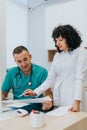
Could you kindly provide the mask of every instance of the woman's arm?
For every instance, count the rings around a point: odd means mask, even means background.
[[[42,109],[45,110],[50,110],[52,108],[53,104],[53,99],[52,101],[44,102],[43,103]],[[52,89],[47,89],[43,94],[43,96],[49,96],[52,100],[53,98],[53,94],[51,90]]]
[[[82,96],[83,88],[84,87],[83,84],[85,76],[85,74],[87,70],[87,49],[86,49],[83,47],[82,47],[79,49],[78,56],[76,69],[76,73],[75,80],[76,78],[75,83],[75,93],[74,102],[70,109],[69,110],[73,112],[77,112],[80,111],[80,104],[82,100]]]

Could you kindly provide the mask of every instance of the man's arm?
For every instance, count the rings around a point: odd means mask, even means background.
[[[5,100],[6,96],[7,98],[7,93],[6,92],[2,92],[2,100]]]

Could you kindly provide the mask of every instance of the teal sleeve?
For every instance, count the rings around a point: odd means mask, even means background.
[[[3,82],[1,88],[2,91],[8,93],[11,88],[11,82],[10,73],[8,71]]]

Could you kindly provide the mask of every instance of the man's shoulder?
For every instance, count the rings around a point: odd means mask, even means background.
[[[9,73],[13,72],[12,73],[17,71],[18,69],[17,65],[16,67],[9,68],[8,67],[7,72],[11,72]]]
[[[46,68],[36,64],[32,64],[32,67],[34,71],[47,71],[47,69]]]
[[[35,75],[36,79],[37,77],[40,84],[43,83],[43,80],[44,82],[47,77],[48,73],[48,71],[46,70],[47,69],[43,67],[35,64],[32,64],[32,72],[34,73],[32,73],[34,77]]]

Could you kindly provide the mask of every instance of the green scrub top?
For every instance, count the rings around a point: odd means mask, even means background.
[[[2,91],[8,93],[11,88],[13,93],[13,98],[16,99],[23,99],[28,98],[28,99],[32,97],[26,96],[19,97],[19,95],[20,95],[27,89],[31,89],[33,90],[39,86],[44,82],[47,77],[48,73],[46,69],[40,66],[33,64],[32,65],[32,73],[27,76],[25,76],[21,70],[20,71],[19,67],[14,67],[10,69],[9,70],[6,75],[5,78],[5,79],[2,85]],[[29,85],[30,79],[31,81],[31,85]]]

